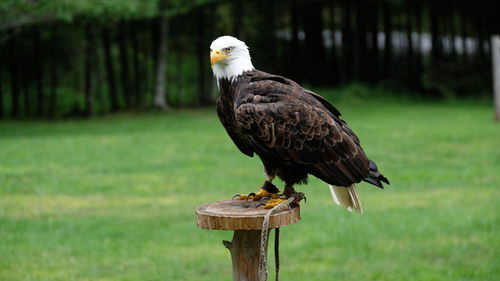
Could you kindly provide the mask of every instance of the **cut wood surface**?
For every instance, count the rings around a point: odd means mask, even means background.
[[[196,210],[198,227],[203,229],[220,230],[261,230],[264,216],[269,210],[256,206],[263,201],[243,200],[226,200],[217,202],[209,203],[199,206]],[[282,227],[296,222],[300,220],[300,207],[294,207],[294,208],[278,211],[270,217],[269,228],[273,228]]]

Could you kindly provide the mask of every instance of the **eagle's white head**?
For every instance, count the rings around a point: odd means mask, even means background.
[[[247,45],[243,42],[232,36],[222,36],[212,42],[210,48],[210,59],[214,75],[218,79],[225,78],[232,81],[244,72],[254,69]]]

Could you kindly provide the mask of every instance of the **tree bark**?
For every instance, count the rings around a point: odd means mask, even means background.
[[[159,46],[157,62],[156,77],[156,85],[154,101],[154,106],[159,109],[164,110],[168,109],[166,90],[167,80],[167,75],[166,71],[167,59],[168,37],[168,29],[169,25],[168,20],[165,16],[162,16],[160,20],[160,26],[159,31],[157,35],[159,39]]]
[[[233,271],[233,281],[260,281],[259,270],[259,265],[260,249],[262,230],[235,230],[233,237],[232,242],[222,241],[231,254]],[[268,245],[266,243],[265,247],[266,257]]]
[[[117,91],[115,76],[115,73],[113,65],[113,59],[111,51],[110,29],[106,27],[102,31],[101,35],[101,39],[103,46],[105,62],[107,81],[108,79],[108,90],[111,108],[110,106],[110,111],[114,112],[118,111],[119,107]]]

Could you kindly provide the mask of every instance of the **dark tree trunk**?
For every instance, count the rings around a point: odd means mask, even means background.
[[[254,38],[255,48],[261,50],[266,50],[266,52],[259,52],[253,53],[252,59],[254,59],[255,63],[259,68],[264,69],[268,72],[273,73],[279,72],[277,67],[278,65],[278,47],[276,37],[277,24],[276,19],[276,5],[274,1],[257,0],[255,7],[267,7],[264,9],[259,9],[256,18],[256,26],[265,26],[266,28],[260,30],[258,36]],[[271,48],[268,46],[274,46]]]
[[[143,105],[150,105],[150,94],[152,91],[153,76],[151,70],[152,66],[151,65],[152,59],[151,34],[152,33],[148,31],[151,30],[151,20],[148,19],[143,22],[141,30],[141,35],[140,39],[142,52],[142,73],[143,85],[141,94],[143,98]]]
[[[392,6],[388,3],[384,3],[384,18],[383,23],[385,39],[384,42],[384,73],[387,78],[392,71],[392,59],[393,47],[392,43],[393,39],[392,35],[393,27],[393,21],[392,17],[393,13],[392,10]]]
[[[19,103],[21,107],[22,103],[22,113],[20,108],[20,115],[24,114],[24,117],[32,117],[31,111],[32,107],[31,100],[31,95],[30,91],[34,74],[32,57],[34,56],[34,49],[29,50],[24,43],[21,43],[17,46],[20,50],[17,56],[18,72],[20,84],[20,90]],[[19,35],[18,39],[19,39],[18,43],[32,39],[28,36],[32,34],[30,31],[25,34]],[[28,56],[23,52],[28,52],[31,51]]]
[[[109,97],[111,108],[112,113],[118,111],[119,107],[117,91],[115,76],[115,72],[113,64],[113,59],[111,51],[110,28],[104,28],[101,35],[101,39],[103,46],[104,56],[105,60],[106,74],[108,82],[108,89]]]
[[[156,74],[156,82],[154,102],[154,106],[159,109],[164,110],[168,109],[167,98],[167,73],[166,69],[167,65],[167,50],[168,46],[169,26],[169,20],[165,17],[160,17],[159,24],[158,33],[154,35],[157,36],[158,46],[158,50],[156,59],[157,63]]]
[[[212,102],[211,98],[211,94],[208,88],[208,78],[207,73],[210,73],[210,69],[208,63],[208,56],[207,45],[209,44],[207,36],[207,15],[211,14],[209,8],[204,7],[199,9],[196,47],[199,74],[198,75],[198,84],[199,100],[202,104],[206,105]]]
[[[373,2],[369,7],[371,12],[369,12],[370,18],[369,16],[370,21],[369,23],[371,38],[371,49],[369,61],[372,69],[369,78],[372,83],[377,83],[379,79],[380,72],[379,65],[379,47],[378,40],[379,20],[378,22],[379,15],[378,10],[379,12],[379,5],[377,2]]]
[[[37,99],[36,108],[37,108],[36,112],[36,116],[40,118],[44,114],[43,109],[43,102],[44,97],[43,90],[43,74],[41,62],[41,55],[40,32],[38,28],[35,27],[33,30],[33,50],[34,54],[33,58],[34,74],[36,81],[35,80],[36,86],[36,94],[37,92],[36,101]]]
[[[322,34],[323,29],[322,8],[321,3],[317,2],[311,2],[303,7],[304,19],[304,26],[306,39],[305,42],[305,50],[315,50],[309,52],[307,68],[307,80],[314,85],[323,85],[326,80],[325,54],[325,51]]]
[[[18,69],[17,52],[17,38],[13,37],[8,42],[8,56],[10,77],[11,91],[11,117],[15,118],[19,117],[19,98],[20,94],[19,77]]]
[[[291,44],[290,53],[291,51],[290,57],[295,59],[287,60],[290,66],[289,68],[291,72],[291,78],[297,81],[303,81],[302,62],[301,47],[301,43],[299,38],[300,24],[300,8],[298,2],[293,0],[291,10],[291,33],[292,31],[291,38]]]
[[[415,26],[417,34],[417,40],[415,48],[415,52],[418,56],[422,54],[422,36],[423,32],[422,25],[423,24],[422,17],[422,2],[420,1],[415,1],[414,4],[415,25]]]
[[[467,44],[468,28],[468,6],[466,2],[462,2],[461,12],[460,17],[460,30],[462,41],[462,59],[465,63],[468,59],[468,54],[469,52]]]
[[[406,30],[407,52],[406,51],[407,58],[407,78],[408,84],[413,90],[415,87],[415,80],[416,78],[414,72],[414,47],[412,35],[413,29],[412,17],[413,13],[413,1],[408,1],[406,8]]]
[[[366,8],[368,5],[360,0],[355,0],[356,14],[356,34],[355,47],[357,55],[354,62],[355,68],[355,75],[359,78],[364,81],[368,81],[373,70],[371,65],[369,65],[369,60],[367,54],[367,31],[366,20],[369,14]]]
[[[108,112],[109,105],[108,104],[107,94],[104,92],[108,90],[105,86],[105,82],[106,78],[104,78],[105,74],[104,75],[105,69],[102,48],[99,48],[99,45],[102,45],[102,42],[96,42],[99,41],[99,30],[95,30],[93,34],[94,44],[92,49],[94,58],[93,59],[92,67],[93,77],[93,86],[95,99],[97,100],[97,108],[95,105],[96,103],[94,102],[94,113],[104,113]]]
[[[0,68],[0,118],[3,118],[4,116],[4,110],[3,93],[3,79],[2,72],[3,70],[1,66]]]
[[[153,79],[151,82],[151,105],[153,105],[156,92],[156,71],[158,68],[158,58],[160,50],[160,38],[158,35],[160,32],[160,18],[155,18],[151,20],[150,30],[149,30],[151,43],[150,48],[151,46],[151,75]]]
[[[423,65],[422,42],[422,36],[423,32],[422,27],[422,1],[415,1],[414,4],[415,21],[415,25],[417,33],[417,40],[415,48],[415,72],[416,86],[415,84],[417,90],[422,90],[422,77]]]
[[[431,1],[430,8],[430,20],[431,42],[432,46],[431,53],[432,59],[441,58],[443,53],[442,41],[440,37],[439,19],[441,15],[440,5],[439,1]]]
[[[455,11],[451,5],[447,10],[448,15],[449,37],[450,48],[452,60],[456,61],[457,56],[457,52],[455,43],[456,35],[455,13]]]
[[[143,107],[150,105],[149,97],[151,81],[151,76],[150,69],[151,61],[150,32],[146,32],[150,29],[150,20],[142,20],[139,28],[139,48],[142,55],[140,59],[141,78],[142,82],[141,93],[141,99]]]
[[[353,56],[353,46],[354,48],[353,40],[352,19],[352,15],[351,0],[344,0],[342,7],[342,16],[341,20],[342,26],[342,54],[343,76],[343,83],[346,83],[352,80],[353,74],[353,65],[354,61]]]
[[[138,30],[138,24],[136,21],[130,23],[131,35],[130,34],[132,50],[133,57],[132,55],[132,60],[134,72],[134,93],[135,91],[134,99],[134,103],[136,106],[142,104],[141,83],[141,76],[140,65],[139,52],[138,33],[137,28]]]
[[[233,3],[232,8],[234,17],[233,18],[234,23],[233,28],[233,33],[236,37],[241,39],[244,40],[244,36],[242,36],[243,24],[243,16],[244,18],[243,5],[244,5],[243,0],[236,0],[231,3]],[[200,28],[205,28],[207,27],[199,24],[198,24]],[[202,20],[201,17],[200,20]]]
[[[50,92],[48,108],[48,116],[51,118],[55,116],[56,103],[57,95],[58,82],[57,61],[57,53],[56,49],[57,45],[57,33],[56,29],[53,25],[51,28],[50,49],[50,57],[51,59],[49,64],[50,80]]]
[[[95,45],[94,34],[93,34],[90,26],[86,26],[85,35],[84,65],[84,112],[86,116],[92,116],[94,113],[94,101],[93,90],[94,86],[93,75],[93,61],[95,53],[94,50]]]
[[[179,106],[181,106],[185,104],[185,99],[184,74],[184,70],[183,66],[184,64],[183,59],[184,55],[182,50],[178,52],[177,57],[177,68],[176,66],[178,77],[177,76],[178,94],[178,100]]]
[[[412,23],[412,11],[411,4],[409,4],[406,8],[406,30],[407,50],[407,58],[410,64],[414,63],[413,62],[414,51],[414,47],[412,35],[413,28]]]
[[[59,82],[57,67],[55,63],[51,62],[50,67],[50,94],[48,112],[48,116],[51,118],[55,116],[55,112],[57,100],[57,96],[58,80]]]
[[[127,110],[132,108],[132,92],[129,70],[128,46],[127,41],[127,25],[124,21],[119,24],[118,40],[119,50],[120,65],[121,71],[121,81],[123,97]]]
[[[335,1],[331,1],[329,7],[329,18],[330,20],[329,25],[332,43],[330,54],[330,58],[329,77],[328,81],[330,85],[338,86],[339,82],[339,65],[337,55],[337,51],[338,43],[335,37],[336,25],[335,21],[336,17],[335,12],[336,7],[335,5]]]
[[[32,70],[26,67],[30,64],[26,61],[28,58],[23,56],[19,62],[20,63],[22,67],[21,69],[25,69],[25,71],[20,72],[21,76],[21,89],[23,100],[24,117],[30,117],[31,115],[31,107],[30,86],[31,86],[30,81],[30,75]]]
[[[487,44],[485,44],[486,38],[484,22],[482,13],[481,12],[481,7],[474,6],[475,12],[474,18],[475,20],[475,24],[477,28],[476,30],[478,46],[478,50],[479,58],[484,61],[488,59],[487,54],[485,48]]]

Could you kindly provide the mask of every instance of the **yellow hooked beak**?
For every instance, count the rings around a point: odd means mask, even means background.
[[[213,68],[213,65],[222,60],[228,57],[229,56],[225,54],[219,49],[215,49],[211,51],[210,58],[211,65]]]

